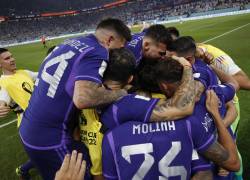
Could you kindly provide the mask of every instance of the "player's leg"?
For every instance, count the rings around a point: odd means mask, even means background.
[[[238,115],[236,119],[232,125],[231,124],[231,128],[233,131],[234,135],[236,138],[237,140],[237,132],[239,124],[240,118],[240,106],[238,98],[237,100],[236,98],[234,102]],[[241,164],[240,169],[239,171],[235,173],[235,177],[233,177],[237,180],[241,180],[243,179],[242,175],[243,177],[243,164],[241,155],[238,149],[238,156],[239,154]]]
[[[64,156],[64,154],[66,154],[65,150],[64,150],[60,148],[48,150],[39,150],[30,148],[26,146],[24,146],[27,153],[30,158],[30,159],[39,172],[43,179],[50,180],[54,180],[55,175],[57,171],[60,167],[62,163]]]
[[[16,169],[16,173],[21,179],[28,180],[30,179],[30,175],[29,172],[33,167],[34,169],[34,167],[33,163],[29,160],[28,161],[17,168]]]

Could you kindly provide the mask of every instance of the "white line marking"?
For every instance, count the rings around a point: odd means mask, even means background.
[[[9,125],[10,124],[11,124],[17,121],[17,119],[15,119],[11,121],[3,124],[1,126],[0,124],[0,129]]]
[[[246,24],[241,26],[226,32],[220,35],[207,40],[201,43],[206,43],[221,37],[231,33],[238,30],[243,28],[250,24],[250,23],[248,23]]]

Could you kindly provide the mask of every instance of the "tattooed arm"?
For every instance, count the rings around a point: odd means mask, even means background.
[[[210,90],[208,91],[207,92],[207,98],[206,105],[207,109],[211,114],[212,115],[217,128],[218,136],[218,142],[213,143],[203,154],[204,156],[218,165],[223,168],[230,171],[238,171],[240,167],[240,163],[237,151],[237,148],[235,143],[225,126],[222,121],[220,114],[219,115],[218,104],[219,100],[214,91]]]
[[[98,107],[109,104],[128,93],[124,90],[122,89],[120,90],[116,90],[112,91],[100,86],[100,84],[94,82],[82,80],[75,82],[73,101],[77,108],[80,109]]]
[[[150,120],[151,121],[159,121],[170,120],[179,119],[188,115],[192,114],[195,102],[195,95],[196,93],[194,83],[192,68],[188,66],[184,66],[182,80],[181,79],[181,84],[176,91],[173,97],[164,101],[159,101],[158,103],[153,110]]]
[[[195,174],[191,179],[192,180],[213,180],[213,173],[209,170],[205,171],[200,171],[196,173]]]

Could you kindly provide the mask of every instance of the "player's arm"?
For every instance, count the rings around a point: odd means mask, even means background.
[[[205,63],[210,64],[212,64],[214,60],[214,56],[210,53],[204,48],[203,47],[199,47],[199,45],[203,45],[198,43],[196,44],[197,46],[195,56],[197,58],[198,58],[202,59]]]
[[[191,179],[192,180],[212,180],[213,178],[213,173],[209,170],[205,171],[200,171],[196,173],[195,174]]]
[[[177,90],[172,98],[163,101],[159,101],[153,110],[151,116],[150,121],[155,121],[172,120],[179,119],[181,118],[192,114],[195,102],[195,94],[196,94],[193,76],[193,72],[191,67],[187,65],[184,65],[184,67],[182,79],[181,84]]]
[[[207,96],[206,105],[207,109],[211,114],[213,117],[215,124],[217,128],[218,136],[218,143],[217,141],[215,142],[211,145],[203,152],[202,153],[204,156],[225,169],[231,171],[238,171],[240,167],[240,163],[237,151],[237,149],[236,145],[228,131],[222,121],[218,108],[218,104],[219,100],[214,91],[210,90],[208,91],[207,92]]]
[[[9,106],[7,105],[11,102],[11,98],[8,93],[4,88],[1,88],[0,91],[0,117],[6,117],[10,111],[11,110]]]
[[[36,81],[38,74],[38,72],[35,72],[28,70],[25,71],[27,72],[34,82]]]
[[[75,82],[73,101],[77,108],[80,109],[98,107],[109,104],[115,101],[119,98],[127,94],[128,93],[124,90],[116,90],[112,91],[105,88],[101,86],[101,84],[95,82],[84,80],[80,80]]]
[[[225,116],[223,120],[224,125],[227,127],[231,125],[236,119],[238,115],[236,108],[233,102],[231,101],[229,101],[226,105],[227,111]]]
[[[240,89],[246,90],[250,90],[250,80],[248,76],[247,77],[246,73],[241,70],[232,76],[234,77],[234,78],[238,83],[240,87]]]
[[[235,91],[238,91],[239,89],[239,85],[238,83],[232,76],[225,73],[217,68],[213,65],[211,65],[212,68],[217,75],[220,80],[222,83],[226,83],[230,84],[234,87]]]

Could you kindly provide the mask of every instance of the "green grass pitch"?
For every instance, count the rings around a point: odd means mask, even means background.
[[[181,23],[168,24],[165,26],[175,26],[180,29],[181,35],[190,35],[194,37],[197,42],[202,42],[244,25],[246,26],[209,42],[211,44],[222,49],[229,54],[244,71],[250,76],[250,23],[250,14],[243,15],[239,15],[223,17],[219,17],[210,19],[190,21]],[[0,152],[0,179],[7,180],[18,179],[15,174],[15,168],[25,161],[27,158],[20,142],[17,131],[16,124],[14,123],[0,129],[0,137],[1,141]],[[247,152],[250,148],[250,130],[249,132],[250,124],[250,92],[244,91],[240,91],[238,94],[240,99],[241,111],[241,118],[238,135],[238,146],[243,158],[244,166],[244,175],[245,179],[250,179],[250,153]],[[36,43],[27,45],[17,46],[9,48],[16,59],[17,65],[19,69],[29,69],[34,71],[38,71],[39,66],[45,56],[47,49],[44,49],[41,43]],[[0,125],[5,123],[15,118],[14,114],[10,114],[10,116],[4,119],[0,119]],[[55,45],[63,40],[61,39],[48,42],[49,46]],[[33,170],[32,175],[32,179],[40,179],[37,172]],[[138,31],[138,29],[133,29],[134,31]]]

